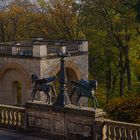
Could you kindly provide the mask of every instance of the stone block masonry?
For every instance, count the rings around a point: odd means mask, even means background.
[[[35,101],[37,102],[27,102],[25,106],[26,110],[27,118],[27,124],[26,129],[33,132],[34,133],[39,135],[43,135],[55,139],[60,140],[58,139],[65,140],[93,140],[94,132],[94,125],[95,119],[100,118],[104,115],[104,112],[100,109],[99,109],[95,111],[94,109],[90,108],[83,107],[82,109],[76,108],[75,106],[71,105],[69,105],[63,108],[59,108],[54,106],[45,104],[46,103]]]
[[[35,74],[40,78],[46,78],[53,75],[57,75],[59,77],[60,67],[60,58],[58,57],[56,52],[60,51],[62,46],[61,46],[60,42],[58,43],[54,42],[42,42],[38,43],[28,42],[21,42],[19,43],[13,42],[9,43],[0,43],[0,98],[0,103],[2,104],[13,105],[17,105],[19,99],[20,101],[21,99],[21,106],[24,106],[26,101],[30,100],[31,99],[30,95],[31,95],[32,86],[31,79],[31,74]],[[86,41],[79,41],[81,42],[69,43],[63,42],[66,46],[66,50],[70,52],[71,56],[67,58],[66,59],[66,72],[68,81],[67,85],[68,93],[68,95],[71,91],[72,86],[70,82],[72,80],[88,79],[88,42]],[[42,101],[46,100],[45,94],[41,93],[42,94],[37,94],[36,99],[38,100],[42,100]],[[20,92],[21,92],[19,97],[17,90],[18,88],[15,83],[19,83],[21,87]],[[82,100],[81,98],[81,104],[87,106],[87,99],[83,98]],[[57,88],[57,92],[59,90],[58,86],[55,85],[59,85],[58,78],[56,82],[54,83],[56,88]],[[73,96],[73,103],[75,102]],[[10,52],[8,51],[7,53],[7,50],[11,50]],[[53,45],[49,45],[49,43],[51,44]]]

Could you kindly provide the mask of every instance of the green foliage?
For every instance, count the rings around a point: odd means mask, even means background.
[[[102,108],[103,109],[106,103],[106,93],[103,87],[100,85],[100,86],[96,92],[95,91],[95,95],[98,101],[99,106],[98,107],[98,108]],[[88,103],[89,107],[93,107],[93,102],[89,97]]]
[[[125,97],[117,98],[111,101],[106,105],[106,109],[105,109],[109,118],[120,121],[131,122],[136,123],[140,123],[140,96],[135,96],[137,97],[132,96],[130,97],[125,98],[127,97]]]
[[[134,86],[135,79],[131,76],[136,76],[133,72],[134,65],[133,60],[135,58],[139,55],[139,52],[140,46],[138,42],[138,37],[139,27],[137,21],[136,23],[136,18],[137,12],[134,8],[137,3],[137,0],[116,1],[112,0],[107,1],[105,0],[84,0],[85,2],[83,15],[85,16],[84,21],[83,31],[90,42],[92,44],[90,48],[90,57],[89,62],[91,75],[99,81],[104,84],[104,89],[106,88],[107,95],[109,98],[113,98],[117,97],[119,92],[119,97],[129,92],[132,88],[136,88]],[[138,55],[134,55],[137,53]]]
[[[140,0],[138,0],[136,6],[135,4],[135,8],[137,12],[137,19],[140,23]]]

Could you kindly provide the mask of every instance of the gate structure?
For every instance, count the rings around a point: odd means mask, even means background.
[[[88,42],[86,41],[76,41],[72,42],[64,41],[55,41],[41,40],[42,41],[33,40],[31,41],[22,41],[14,42],[0,43],[0,103],[2,104],[13,105],[24,105],[27,100],[30,100],[30,94],[32,86],[31,83],[31,74],[35,74],[40,78],[44,77],[48,77],[52,75],[56,75],[59,76],[60,66],[60,59],[57,55],[57,51],[58,53],[60,51],[62,46],[66,46],[66,50],[71,53],[71,56],[67,58],[66,63],[66,69],[68,81],[75,80],[84,79],[88,79]],[[44,100],[44,94],[37,94],[41,96],[38,97],[39,100]],[[83,98],[82,102],[83,106],[87,104],[87,100]],[[70,86],[71,88],[70,82],[68,82],[67,87],[68,88],[68,92],[70,92]],[[58,86],[56,81],[55,85]]]

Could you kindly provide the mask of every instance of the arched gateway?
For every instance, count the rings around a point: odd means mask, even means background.
[[[27,91],[31,89],[31,87],[30,76],[29,76],[27,71],[25,70],[23,66],[17,63],[11,62],[7,62],[3,64],[2,64],[0,68],[0,102],[4,104],[9,104],[16,105],[21,106],[19,105],[24,105],[27,98],[28,98]]]
[[[0,104],[20,105],[24,105],[26,101],[30,99],[30,94],[32,86],[30,77],[33,73],[37,75],[41,78],[43,77],[47,77],[53,75],[57,75],[59,78],[60,66],[60,58],[58,57],[56,52],[60,51],[61,49],[62,44],[67,47],[65,48],[71,53],[70,57],[66,58],[66,69],[68,81],[67,87],[68,89],[68,94],[70,91],[71,87],[70,80],[87,79],[88,77],[88,43],[85,41],[65,42],[47,41],[43,40],[42,42],[36,42],[30,41],[18,42],[0,43]],[[38,97],[40,100],[44,100],[44,98],[43,94],[39,94],[42,96]],[[83,103],[86,104],[86,101],[83,100]],[[58,84],[55,84],[57,89]]]

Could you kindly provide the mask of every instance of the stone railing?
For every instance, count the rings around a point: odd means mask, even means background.
[[[139,124],[127,123],[118,121],[106,120],[102,121],[98,120],[98,122],[97,120],[95,124],[96,132],[96,139],[94,140],[140,140],[140,126]]]
[[[33,132],[33,136],[35,134],[59,139],[74,140],[129,140],[140,140],[140,125],[138,124],[126,123],[124,122],[108,120],[104,119],[105,114],[102,110],[98,109],[95,111],[94,109],[90,108],[83,107],[82,109],[76,108],[76,107],[72,105],[61,108],[55,107],[57,106],[48,105],[43,102],[35,101],[37,102],[26,102],[25,109],[21,107],[2,105],[0,105],[0,127],[13,128],[23,129],[27,131],[29,130]]]
[[[7,55],[19,56],[24,57],[40,57],[55,56],[57,55],[57,51],[58,52],[62,49],[60,48],[66,46],[66,51],[70,52],[71,54],[78,53],[83,53],[88,52],[88,43],[87,41],[83,41],[67,42],[57,42],[53,41],[55,42],[34,42],[30,43],[18,42],[16,43],[12,42],[0,43],[0,54]]]
[[[4,105],[0,105],[0,125],[1,127],[12,128],[16,128],[21,129],[25,128],[25,109],[21,107],[12,106]]]
[[[0,45],[0,54],[3,54],[8,55],[12,54],[12,49],[11,45]]]
[[[33,54],[33,48],[30,46],[13,46],[12,49],[12,55],[23,56],[30,56],[30,58]]]
[[[63,108],[60,108],[56,106],[48,105],[43,102],[36,101],[34,102],[26,102],[25,106],[26,110],[27,118],[27,130],[29,130],[39,135],[49,136],[55,139],[70,140],[94,140],[93,137],[94,139],[93,133],[94,135],[93,126],[94,128],[93,122],[95,122],[95,119],[103,116],[104,112],[100,109],[95,110],[91,108],[83,107],[80,109],[72,105],[67,106]]]
[[[47,49],[48,55],[52,54],[56,54],[56,52],[59,52],[61,47],[62,46],[49,45],[51,46],[47,46]],[[79,52],[79,48],[78,44],[69,44],[66,46],[66,50],[71,53],[78,52]]]

